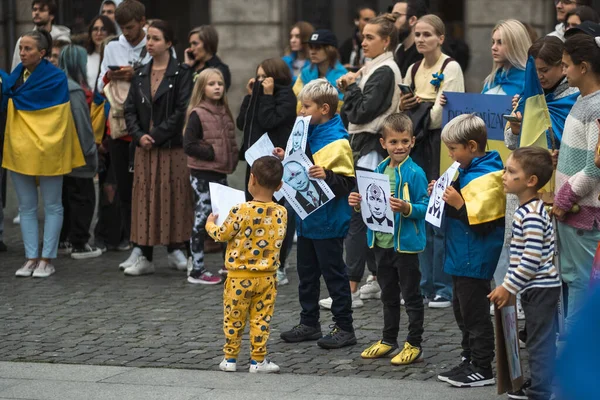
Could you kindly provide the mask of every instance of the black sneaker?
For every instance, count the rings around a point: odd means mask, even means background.
[[[94,242],[94,247],[98,248],[102,253],[106,253],[108,251],[108,247],[106,243],[102,239],[96,238]]]
[[[336,325],[333,325],[330,332],[317,341],[317,345],[322,348],[327,349],[336,349],[356,344],[357,340],[354,332],[348,332],[341,329]]]
[[[468,366],[470,365],[470,359],[464,358],[466,357],[462,357],[462,360],[460,364],[454,367],[448,371],[440,373],[437,377],[439,381],[448,382],[449,378],[455,375],[460,372]]]
[[[531,381],[529,378],[518,391],[509,391],[507,394],[509,399],[524,400],[528,400],[527,390],[531,385]]]
[[[313,327],[302,324],[298,324],[300,325],[295,326],[290,330],[280,334],[281,339],[289,343],[293,343],[298,342],[314,340],[320,339],[322,337],[322,333],[320,327]]]
[[[90,246],[88,243],[80,247],[73,247],[71,250],[71,258],[78,260],[94,258],[98,257],[102,255],[102,251],[95,247]]]
[[[57,253],[63,255],[68,255],[70,254],[72,250],[72,246],[70,242],[69,241],[65,241],[63,242],[59,242]]]
[[[8,249],[6,245],[3,241],[0,241],[0,252],[6,252]],[[0,206],[1,208],[1,203]]]
[[[527,333],[525,329],[523,329],[518,332],[519,341],[519,345],[521,349],[525,349],[526,347],[527,337]]]
[[[470,364],[456,374],[448,378],[447,383],[451,384],[452,386],[464,388],[469,387],[481,387],[495,384],[495,381],[491,367],[489,368],[480,368],[472,364]]]

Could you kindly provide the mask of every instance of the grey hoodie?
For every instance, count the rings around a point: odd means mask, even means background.
[[[91,123],[90,112],[86,99],[85,93],[79,84],[68,78],[68,84],[71,110],[86,165],[81,167],[75,168],[68,176],[76,178],[93,178],[97,171],[98,160],[97,153],[97,148]]]
[[[53,40],[62,40],[71,43],[70,33],[71,33],[70,29],[64,26],[58,25],[52,25],[52,29],[49,33],[51,34]],[[11,72],[20,62],[19,48],[20,42],[20,37],[15,46],[12,63]],[[37,30],[37,27],[34,27],[34,30]]]

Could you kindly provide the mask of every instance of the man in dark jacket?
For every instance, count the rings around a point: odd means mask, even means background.
[[[341,61],[345,68],[351,71],[357,71],[364,65],[365,59],[362,47],[362,32],[365,26],[371,19],[376,17],[376,12],[368,7],[359,7],[356,11],[354,22],[356,28],[352,36],[345,41],[340,47],[339,50]]]

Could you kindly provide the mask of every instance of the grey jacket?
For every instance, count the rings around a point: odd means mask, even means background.
[[[70,98],[70,104],[73,117],[79,140],[86,163],[86,165],[81,167],[75,168],[68,176],[76,178],[92,178],[96,175],[98,162],[97,147],[95,143],[94,134],[91,123],[90,110],[87,104],[85,94],[80,85],[69,78],[68,83]]]

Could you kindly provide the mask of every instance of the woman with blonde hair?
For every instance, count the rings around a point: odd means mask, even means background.
[[[494,63],[491,72],[485,80],[482,93],[487,94],[497,94],[513,96],[522,92],[524,86],[525,76],[525,71],[528,58],[528,50],[532,44],[530,36],[525,26],[520,22],[513,19],[501,21],[494,27],[492,33],[492,58]]]
[[[443,21],[437,16],[430,14],[420,18],[415,25],[415,42],[417,50],[425,58],[410,66],[404,79],[404,84],[410,86],[413,90],[402,95],[400,102],[400,111],[407,111],[413,122],[416,141],[410,157],[425,171],[428,181],[439,179],[443,91],[464,92],[464,79],[461,67],[457,62],[441,51],[445,38],[445,27]],[[426,224],[427,240],[425,251],[419,257],[422,275],[421,286],[422,294],[429,299],[429,308],[446,308],[451,306],[452,292],[451,277],[443,271],[445,244],[445,229],[435,228],[430,224]]]
[[[314,31],[314,27],[310,23],[303,21],[299,21],[291,28],[289,36],[289,47],[286,53],[282,58],[283,60],[288,66],[292,74],[292,85],[293,85],[304,67],[310,65],[308,42],[311,35]]]
[[[192,233],[190,243],[192,263],[192,267],[188,277],[188,282],[194,284],[206,284],[210,285],[220,283],[221,279],[218,275],[214,275],[206,269],[204,261],[204,244],[206,237],[205,225],[208,217],[212,211],[211,205],[209,185],[212,182],[227,186],[227,175],[233,173],[238,163],[238,149],[235,137],[235,128],[233,118],[229,108],[225,91],[225,80],[223,74],[217,68],[209,68],[202,71],[197,77],[187,111],[188,118],[184,132],[183,144],[188,166],[190,170],[190,179],[194,200],[194,216]]]

